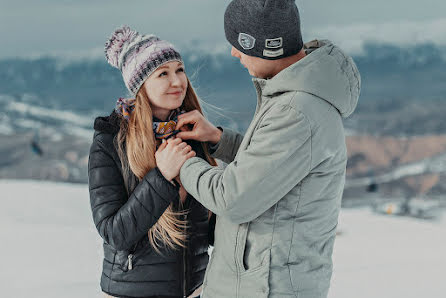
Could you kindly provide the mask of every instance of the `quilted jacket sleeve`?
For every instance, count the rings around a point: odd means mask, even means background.
[[[157,168],[150,170],[130,195],[127,194],[121,172],[113,158],[110,149],[112,145],[112,136],[107,134],[99,134],[94,137],[90,150],[88,170],[89,178],[89,188],[91,208],[95,225],[101,237],[117,250],[127,250],[133,247],[148,231],[157,221],[167,208],[171,202],[179,199],[178,188],[165,179]]]

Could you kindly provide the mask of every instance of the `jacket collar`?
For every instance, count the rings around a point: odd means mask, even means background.
[[[121,119],[119,115],[114,111],[108,116],[102,117],[97,117],[94,122],[94,129],[99,132],[102,132],[111,134],[115,134],[119,132],[120,128]]]

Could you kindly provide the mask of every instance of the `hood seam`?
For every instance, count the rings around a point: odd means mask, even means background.
[[[329,56],[336,61],[343,73],[348,79],[350,95],[349,93],[350,101],[349,108],[350,112],[353,108],[353,101],[352,103],[353,95],[353,89],[351,80],[351,76],[349,74],[342,65],[342,63],[337,60],[332,54],[336,46],[332,44],[331,47],[330,53],[328,53]],[[354,67],[352,63],[348,63],[351,68],[354,77],[358,83],[354,87],[359,84],[359,79],[357,75],[357,70],[356,72]],[[345,61],[351,59],[351,58],[346,56],[343,52],[339,50],[340,51],[336,51],[342,56],[344,62]],[[343,115],[343,113],[340,114]],[[358,89],[360,88],[355,88]]]

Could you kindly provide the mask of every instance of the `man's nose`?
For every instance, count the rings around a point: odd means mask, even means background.
[[[234,57],[236,57],[240,59],[240,54],[238,50],[234,47],[232,47],[231,50],[231,55]]]

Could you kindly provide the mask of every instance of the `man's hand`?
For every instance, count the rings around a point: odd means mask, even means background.
[[[222,131],[216,127],[211,123],[197,110],[195,110],[179,115],[176,130],[182,130],[176,136],[180,138],[186,140],[191,139],[202,142],[210,142],[211,144],[215,144],[219,142],[221,137]],[[190,131],[187,131],[187,124],[192,124],[194,128]]]

